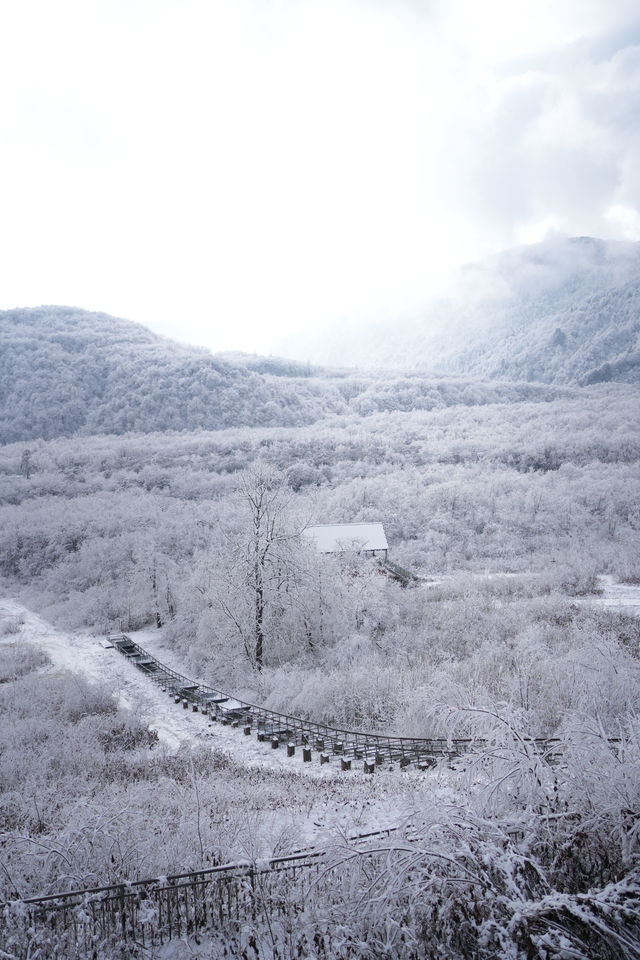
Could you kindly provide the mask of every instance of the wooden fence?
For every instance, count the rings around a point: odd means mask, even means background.
[[[345,907],[353,874],[345,865],[349,857],[333,858],[328,850],[310,850],[255,863],[234,863],[190,873],[41,896],[0,905],[0,953],[22,960],[36,956],[54,960],[91,957],[112,957],[111,946],[142,951],[141,956],[172,939],[212,930],[228,939],[231,935],[238,950],[248,925],[272,931],[295,918],[299,930],[318,930],[317,908]],[[271,749],[285,746],[290,756],[301,746],[304,761],[318,755],[321,763],[339,759],[342,769],[351,769],[352,760],[362,761],[366,773],[383,763],[427,767],[441,758],[460,756],[483,742],[463,739],[393,737],[384,734],[348,730],[276,712],[240,700],[207,684],[197,683],[158,661],[129,637],[120,633],[109,638],[113,646],[180,706],[206,715],[210,720],[240,728],[247,736],[253,733]],[[386,855],[384,845],[357,851],[375,875]],[[548,758],[556,756],[559,741],[531,738],[527,743]],[[392,836],[393,829],[353,838],[349,843],[350,854],[363,842]],[[304,935],[293,952],[289,956],[306,957]],[[331,936],[324,929],[326,956],[332,956]],[[255,944],[251,956],[258,958],[263,955]]]
[[[354,845],[333,857],[324,850],[313,850],[253,863],[241,862],[189,873],[56,894],[3,904],[0,916],[0,931],[4,955],[20,959],[32,957],[65,959],[109,956],[116,946],[130,957],[135,949],[150,951],[173,939],[194,936],[203,931],[217,932],[238,943],[253,931],[260,938],[266,929],[273,931],[295,921],[298,932],[318,928],[318,906],[325,912],[336,904],[343,909],[350,896],[353,873],[344,854],[353,852],[362,841],[374,836],[389,837],[390,830],[357,838]],[[371,869],[379,869],[388,853],[381,849],[360,851]],[[256,944],[253,955],[261,955]]]

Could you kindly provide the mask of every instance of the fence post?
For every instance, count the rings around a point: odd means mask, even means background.
[[[120,910],[122,933],[124,939],[126,939],[126,922],[125,899],[125,884],[120,884],[118,894],[120,906]]]

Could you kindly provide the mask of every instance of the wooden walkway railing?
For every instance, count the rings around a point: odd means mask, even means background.
[[[289,921],[305,912],[308,920],[316,920],[315,909],[321,904],[324,909],[343,902],[346,895],[347,858],[336,855],[332,860],[325,849],[314,849],[263,861],[234,863],[182,874],[29,898],[0,905],[0,930],[3,948],[12,950],[11,957],[91,957],[98,946],[128,943],[147,949],[158,947],[172,939],[193,935],[202,930],[238,931],[243,924],[270,925],[285,917]],[[354,837],[343,853],[351,853],[366,841],[389,838],[394,829]],[[379,846],[376,850],[360,850],[372,867],[389,853]]]
[[[365,772],[372,773],[377,765],[390,762],[405,766],[412,764],[425,768],[435,763],[438,758],[458,756],[468,752],[474,742],[470,739],[422,738],[398,737],[377,733],[350,730],[280,713],[238,699],[229,694],[205,684],[195,682],[164,665],[125,634],[110,636],[111,643],[140,670],[184,708],[203,713],[210,719],[242,729],[246,735],[256,734],[259,740],[270,744],[271,748],[285,747],[290,756],[301,746],[304,760],[310,761],[314,752],[320,757],[320,762],[339,759],[342,769],[352,769],[352,761],[362,761]]]
[[[0,953],[11,946],[13,957],[82,958],[97,955],[97,946],[119,942],[135,943],[143,949],[159,947],[168,940],[204,930],[237,931],[248,922],[270,925],[279,919],[305,916],[313,926],[317,904],[325,908],[345,903],[350,881],[345,857],[331,859],[330,852],[325,849],[296,852],[288,856],[253,863],[241,862],[178,875],[55,894],[0,904]],[[237,727],[276,748],[284,744],[290,756],[301,745],[304,760],[311,760],[314,751],[322,763],[338,758],[343,769],[351,769],[351,760],[362,760],[365,772],[372,773],[377,765],[387,762],[426,767],[443,757],[457,757],[482,744],[482,740],[393,737],[382,734],[348,730],[272,711],[240,700],[209,685],[197,683],[158,661],[129,637],[120,633],[109,638],[114,647],[185,709],[201,712],[212,720]],[[380,842],[374,849],[358,849],[375,873],[389,853]],[[559,740],[531,739],[527,742],[547,758],[557,756]],[[351,838],[348,845],[351,853],[364,841],[389,838],[396,828]]]
[[[389,762],[405,767],[412,764],[423,770],[436,763],[438,758],[451,758],[468,753],[473,746],[482,746],[482,740],[464,739],[395,737],[380,733],[349,730],[277,712],[240,700],[229,694],[205,684],[197,683],[163,664],[123,633],[109,636],[110,643],[184,708],[205,714],[209,719],[242,729],[246,736],[255,732],[259,741],[269,743],[272,748],[286,747],[289,756],[294,756],[297,746],[302,748],[303,760],[311,762],[314,751],[322,763],[338,759],[343,770],[352,770],[352,761],[362,761],[364,772],[373,773],[376,767]],[[532,738],[529,742],[542,756],[555,757],[559,741],[554,739]]]

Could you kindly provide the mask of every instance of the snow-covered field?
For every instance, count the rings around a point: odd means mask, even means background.
[[[249,766],[294,769],[309,776],[330,779],[337,774],[334,766],[303,763],[300,750],[294,758],[288,758],[284,750],[272,750],[269,745],[257,741],[255,737],[245,737],[241,730],[210,722],[200,714],[181,709],[146,677],[138,671],[114,649],[105,645],[104,636],[59,630],[12,598],[2,598],[0,602],[0,630],[4,619],[15,618],[21,622],[19,633],[0,637],[0,642],[14,642],[18,639],[36,644],[45,650],[55,667],[80,673],[92,681],[100,681],[112,686],[121,707],[131,710],[154,730],[170,750],[175,751],[186,745],[206,743],[231,754],[234,759]],[[601,592],[586,601],[606,608],[640,615],[640,584],[618,584],[611,577],[605,576],[600,579]],[[135,641],[173,669],[182,671],[184,666],[163,642],[162,633],[154,628],[148,628],[131,634]]]
[[[296,813],[296,833],[304,843],[313,844],[328,834],[343,833],[353,835],[399,824],[415,810],[423,791],[447,790],[448,769],[420,772],[416,770],[377,769],[374,778],[358,770],[343,773],[336,762],[321,765],[316,755],[311,763],[303,763],[300,749],[292,759],[283,749],[273,750],[269,744],[259,742],[255,736],[245,736],[242,730],[211,722],[201,714],[182,709],[112,647],[107,646],[103,636],[59,630],[12,597],[0,601],[0,645],[21,642],[35,644],[47,653],[52,665],[49,669],[76,672],[91,681],[99,681],[111,688],[121,708],[133,711],[137,717],[157,733],[165,748],[172,753],[202,745],[226,754],[248,771],[253,771],[252,780],[262,771],[286,771],[318,782],[317,800],[301,819]],[[183,667],[162,643],[161,631],[151,628],[131,634],[139,644],[176,669]],[[3,624],[12,621],[18,628],[3,634]],[[353,797],[345,802],[345,788]],[[291,811],[282,814],[290,819]]]
[[[241,730],[212,722],[201,714],[184,710],[141,673],[114,648],[105,646],[105,637],[74,632],[60,631],[13,599],[2,599],[0,603],[0,625],[6,616],[21,620],[21,632],[1,638],[4,643],[20,640],[36,644],[45,651],[56,668],[79,673],[91,681],[99,681],[112,687],[121,707],[131,710],[153,730],[172,752],[188,745],[206,744],[230,753],[235,759],[247,765],[274,768],[295,768],[308,775],[324,778],[335,776],[335,770],[326,765],[304,764],[299,750],[294,758],[287,758],[285,750],[271,750],[270,744],[260,743],[254,736],[246,737]],[[130,634],[139,644],[176,669],[182,666],[159,641],[153,628]]]
[[[0,603],[0,629],[4,618],[18,619],[21,625],[19,633],[0,637],[0,642],[14,642],[17,638],[36,644],[45,650],[55,667],[80,673],[92,681],[100,681],[112,686],[121,707],[132,710],[154,730],[170,750],[178,750],[186,744],[207,743],[232,754],[235,759],[247,764],[273,768],[295,768],[312,777],[331,778],[336,772],[330,765],[303,764],[299,750],[294,758],[287,758],[284,751],[272,750],[252,737],[243,736],[242,731],[210,722],[204,716],[180,709],[143,674],[139,672],[113,648],[106,646],[104,637],[97,634],[61,631],[28,609],[15,598],[1,598]],[[604,576],[600,579],[601,592],[585,600],[596,605],[640,615],[640,584],[617,584],[612,577]],[[130,634],[135,641],[173,669],[184,671],[184,666],[164,642],[162,632],[150,627]]]
[[[510,753],[496,767],[487,793],[483,770],[469,758],[450,768],[445,762],[430,771],[379,769],[372,778],[360,771],[340,772],[337,764],[303,763],[299,753],[293,759],[237,729],[210,722],[204,715],[183,709],[97,634],[58,630],[14,598],[0,599],[0,651],[13,645],[34,644],[46,653],[51,663],[38,669],[54,674],[69,671],[107,685],[123,710],[132,710],[142,722],[158,732],[162,750],[180,755],[201,747],[226,754],[233,762],[216,768],[201,785],[210,793],[197,802],[199,832],[201,811],[217,810],[219,787],[234,793],[222,819],[213,821],[213,832],[244,817],[249,831],[231,835],[228,860],[269,858],[280,851],[278,844],[285,838],[287,851],[322,846],[337,849],[334,841],[410,822],[430,841],[414,848],[419,857],[413,862],[423,880],[420,893],[436,921],[443,915],[442,898],[449,897],[446,916],[458,916],[457,909],[467,910],[469,929],[474,928],[478,910],[494,910],[489,924],[503,923],[510,936],[514,921],[528,915],[553,930],[567,905],[578,904],[589,930],[598,928],[600,940],[608,943],[627,922],[606,903],[610,924],[603,927],[598,905],[610,896],[624,900],[625,919],[635,887],[608,885],[608,863],[617,864],[616,837],[625,829],[624,842],[631,851],[636,831],[626,814],[634,806],[637,739],[629,741],[626,761],[599,733],[581,732],[566,770],[554,766],[554,780],[560,808],[571,811],[568,817],[548,818],[546,804],[550,785],[531,775],[528,758],[514,767]],[[595,893],[557,894],[557,876],[565,883],[564,864],[537,864],[535,849],[546,849],[552,824],[555,848],[569,851],[589,838],[583,886],[592,885]],[[580,600],[586,604],[640,615],[640,585],[624,585],[602,577],[598,593]],[[221,955],[212,931],[200,937],[171,942],[153,956],[167,960],[185,956],[208,958]],[[471,911],[463,897],[456,901],[468,857],[480,875],[491,864],[490,880]],[[133,634],[140,645],[179,671],[186,669],[155,628]],[[544,883],[537,889],[519,889],[514,865],[524,862],[519,837],[525,837],[526,862],[535,862]],[[494,806],[494,792],[508,780],[525,793],[526,807],[511,806],[506,793],[500,798],[504,808]],[[188,787],[176,792],[181,812],[184,803],[190,832],[176,819],[184,837],[195,836],[193,798]],[[394,908],[376,896],[373,906],[366,899],[373,892],[367,876],[364,901],[374,910],[366,922],[371,925],[378,910],[395,923]],[[132,795],[133,823],[139,830],[151,816],[152,805],[147,801],[135,809],[136,795]],[[591,850],[604,861],[601,875],[593,880],[589,868]],[[151,870],[139,870],[138,876],[164,876],[163,861],[156,859]],[[185,846],[181,841],[175,850],[167,843],[174,864],[183,862]],[[87,798],[79,794],[78,809],[85,825]],[[578,847],[571,869],[582,869],[582,847]],[[14,855],[22,857],[21,836],[14,837]],[[432,884],[438,868],[445,870],[445,880]],[[599,830],[590,838],[594,808]],[[50,892],[40,879],[32,892]],[[595,922],[585,905],[594,902]],[[582,926],[569,945],[572,950],[582,932]],[[438,927],[434,939],[450,935]],[[102,794],[95,800],[101,814]],[[131,836],[127,822],[122,836]],[[230,787],[223,780],[226,769]]]
[[[640,616],[640,584],[631,584],[617,583],[612,576],[602,576],[600,580],[602,594],[593,599],[596,604],[611,610],[618,610],[630,614]]]

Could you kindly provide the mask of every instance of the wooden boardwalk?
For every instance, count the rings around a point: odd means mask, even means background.
[[[298,930],[316,934],[321,911],[344,908],[353,886],[353,856],[356,852],[369,878],[378,874],[393,855],[393,835],[401,832],[395,828],[351,838],[339,849],[312,849],[253,863],[241,862],[188,873],[60,893],[0,904],[0,935],[14,958],[83,958],[98,954],[95,949],[112,945],[133,944],[144,952],[163,946],[167,941],[206,930],[237,938],[238,949],[247,924],[256,930],[295,923]],[[304,761],[339,762],[342,770],[354,769],[351,762],[360,761],[366,774],[382,764],[426,768],[442,758],[456,758],[483,744],[481,740],[395,737],[383,734],[348,730],[276,712],[243,701],[213,687],[195,682],[166,666],[124,634],[109,637],[113,646],[182,708],[202,713],[210,720],[239,728],[237,736],[255,734],[267,749],[285,748],[290,757],[301,747]],[[526,743],[549,760],[557,755],[559,741],[532,738]],[[296,957],[306,957],[303,932]],[[405,846],[420,838],[400,834]],[[252,957],[262,956],[255,948]],[[331,956],[331,942],[325,945]]]
[[[185,709],[203,713],[211,720],[240,728],[246,736],[254,734],[271,749],[284,748],[291,757],[301,747],[304,760],[311,761],[314,755],[322,762],[339,762],[342,770],[355,769],[354,763],[361,764],[365,772],[372,773],[376,767],[386,763],[398,764],[401,768],[412,765],[425,769],[441,758],[451,758],[468,753],[475,742],[470,739],[422,738],[400,737],[379,733],[349,730],[273,711],[241,700],[228,693],[204,684],[197,683],[164,665],[127,636],[123,634],[109,637],[113,646],[140,670]],[[544,749],[548,741],[540,741],[540,747]]]

